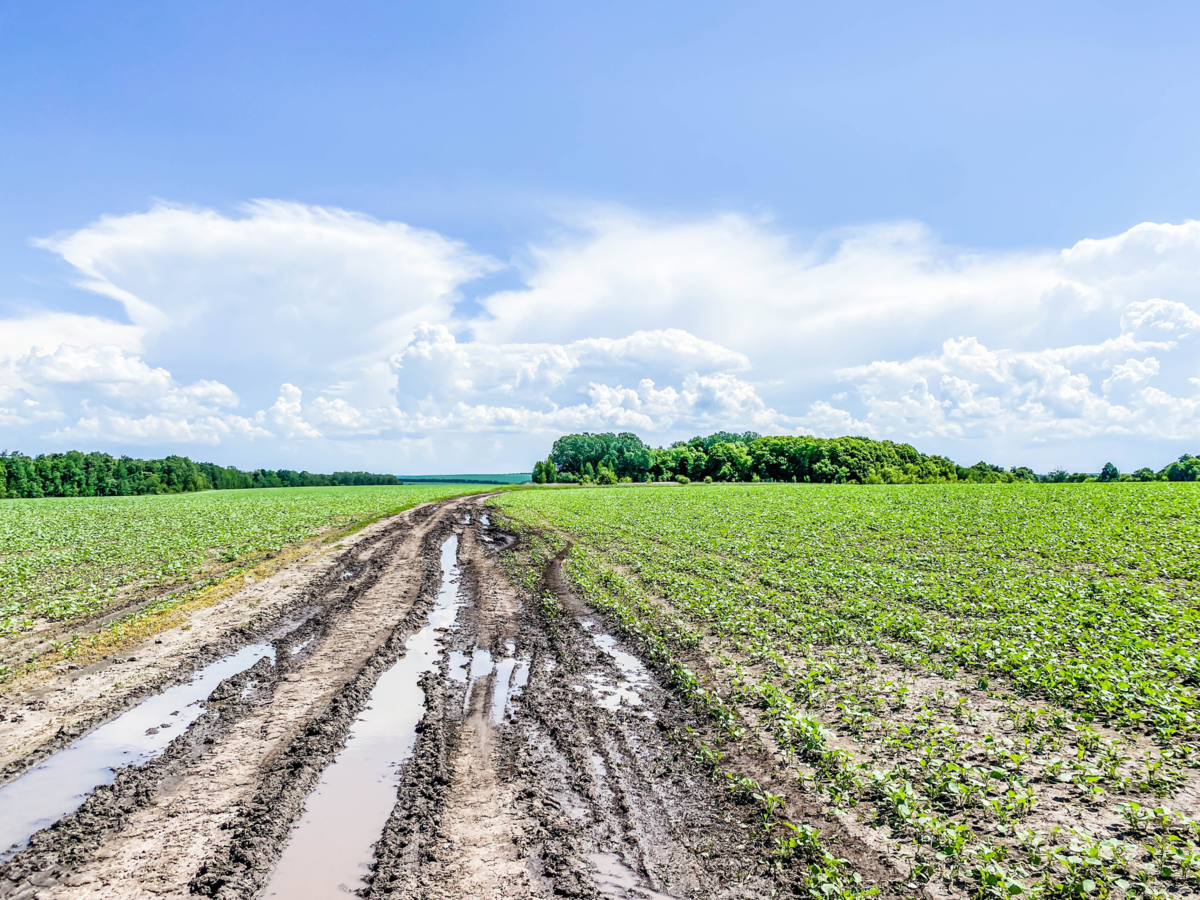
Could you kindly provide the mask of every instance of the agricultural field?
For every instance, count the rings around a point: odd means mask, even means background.
[[[437,485],[218,492],[94,500],[3,501],[5,552],[9,655],[82,633],[80,644],[51,648],[0,685],[0,899],[95,900],[317,898],[545,900],[861,900],[865,898],[1144,898],[1200,896],[1200,485],[1159,483],[875,485],[747,483],[527,487]]]
[[[933,896],[1175,896],[1195,894],[1200,864],[1200,728],[1196,703],[1200,664],[1200,490],[1185,485],[797,486],[762,485],[526,491],[495,499],[513,529],[543,542],[543,558],[558,557],[570,587],[592,608],[603,610],[683,698],[721,724],[724,737],[700,749],[715,778],[763,814],[755,833],[765,858],[804,868],[815,895],[854,895],[869,888],[854,875],[876,855],[892,860],[900,882]],[[747,778],[732,761],[751,744],[775,760],[768,779]]]
[[[0,501],[0,637],[13,637],[37,628],[68,627],[120,607],[179,594],[316,535],[338,535],[421,503],[487,489],[476,485],[437,485],[292,488],[99,498],[65,498]]]

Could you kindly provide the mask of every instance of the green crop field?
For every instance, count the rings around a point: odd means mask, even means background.
[[[610,615],[686,698],[721,721],[733,742],[755,737],[773,745],[786,777],[906,859],[912,883],[933,882],[956,896],[1177,896],[1194,891],[1200,867],[1200,709],[1200,487],[1154,483],[1101,485],[859,486],[740,485],[523,491],[491,501],[513,528],[526,534],[528,584],[535,584],[539,565],[571,543],[564,570],[582,598]],[[766,832],[783,858],[818,840],[810,828],[772,821],[773,797],[721,768],[721,749],[705,750],[715,774],[762,803]],[[834,857],[811,855],[817,896],[855,890]]]
[[[441,485],[333,487],[212,491],[186,494],[0,501],[0,633],[10,634],[34,627],[39,621],[66,622],[100,613],[116,600],[147,589],[165,589],[268,552],[273,552],[326,530],[342,531],[430,500],[493,489],[484,485]]]

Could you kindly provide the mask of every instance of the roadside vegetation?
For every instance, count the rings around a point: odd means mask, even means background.
[[[0,503],[0,635],[13,635],[51,624],[82,621],[141,600],[172,602],[236,569],[318,534],[339,535],[424,502],[496,488],[474,485],[438,485],[341,487],[190,493],[161,496],[11,500]]]
[[[859,896],[860,887],[811,823],[780,820],[782,800],[724,765],[742,745],[759,743],[775,755],[777,775],[899,859],[911,885],[958,897],[1159,897],[1195,895],[1200,884],[1200,723],[1197,719],[1200,656],[1200,489],[1195,485],[1147,484],[894,486],[867,490],[852,486],[728,485],[706,489],[524,491],[491,501],[513,528],[565,553],[563,571],[579,595],[640,646],[669,684],[723,725],[725,741],[701,750],[716,777],[764,808],[759,838],[780,865],[804,864],[815,896]]]

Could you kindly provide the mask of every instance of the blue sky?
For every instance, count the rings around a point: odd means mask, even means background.
[[[1198,324],[1200,164],[1194,5],[742,4],[109,4],[0,5],[0,444],[33,452],[76,447],[142,454],[180,452],[236,464],[436,471],[526,468],[563,429],[633,429],[655,443],[721,427],[891,437],[960,459],[1097,469],[1104,462],[1159,465],[1200,442],[1200,369],[1191,335]]]

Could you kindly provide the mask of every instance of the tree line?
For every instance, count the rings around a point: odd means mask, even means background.
[[[166,494],[212,490],[290,487],[369,485],[395,485],[401,483],[395,476],[362,472],[336,472],[332,474],[316,474],[305,471],[259,469],[247,471],[192,460],[184,456],[169,456],[162,459],[144,460],[124,456],[115,458],[108,454],[73,451],[29,457],[19,452],[0,452],[0,498],[80,497]]]
[[[1200,459],[1186,455],[1158,472],[1146,468],[1124,475],[1110,462],[1097,474],[1056,471],[1040,476],[1027,467],[1002,467],[981,461],[966,468],[943,456],[923,454],[911,445],[861,437],[822,438],[803,436],[765,436],[752,432],[721,432],[660,448],[649,447],[635,433],[571,434],[556,439],[548,459],[535,463],[532,479],[538,483],[576,482],[605,484],[656,481],[752,482],[761,480],[812,483],[858,483],[862,484],[1064,482],[1089,481],[1200,481]]]

